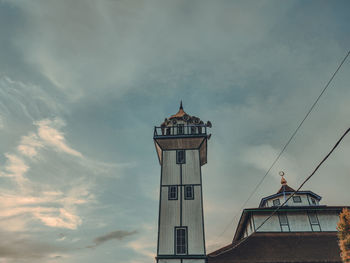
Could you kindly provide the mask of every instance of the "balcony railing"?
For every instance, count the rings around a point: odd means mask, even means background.
[[[205,136],[207,133],[207,126],[203,125],[189,125],[187,126],[179,124],[179,125],[172,126],[168,127],[155,127],[154,130],[154,137],[178,137]]]

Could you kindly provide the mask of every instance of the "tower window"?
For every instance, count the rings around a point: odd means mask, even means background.
[[[177,150],[176,155],[177,161],[176,159],[177,164],[181,164],[185,163],[185,150]]]
[[[296,203],[301,203],[302,201],[301,202],[301,197],[299,196],[293,196],[293,202]]]
[[[286,213],[279,213],[278,215],[279,219],[282,232],[288,232],[290,231],[289,226],[287,215]]]
[[[178,198],[178,187],[176,186],[169,186],[168,189],[168,200],[177,200]]]
[[[177,127],[177,134],[181,135],[184,134],[184,124],[179,124]]]
[[[184,189],[185,199],[186,200],[193,200],[194,198],[194,189],[193,185],[186,185]]]
[[[176,254],[187,254],[187,227],[175,227],[175,246]]]
[[[279,199],[275,199],[274,201],[273,199],[273,206],[279,206],[280,204],[280,200]]]

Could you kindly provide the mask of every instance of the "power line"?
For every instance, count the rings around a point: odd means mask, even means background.
[[[263,226],[270,218],[274,215],[292,198],[304,185],[307,181],[311,179],[311,178],[316,172],[320,167],[329,157],[338,146],[345,136],[350,132],[350,128],[349,127],[336,143],[330,151],[322,160],[316,167],[313,171],[302,183],[298,188],[298,189],[293,192],[287,199],[270,214],[249,236],[239,242],[234,246],[215,255],[209,256],[212,257],[216,257],[231,250],[235,248],[239,245],[247,240]]]
[[[216,240],[220,238],[227,230],[232,224],[241,211],[246,205],[255,193],[272,169],[286,149],[297,133],[316,105],[338,72],[350,54],[350,50],[343,59],[321,92],[315,101],[310,108],[305,116],[299,124],[288,140],[283,147],[267,171],[264,175],[260,180],[241,207],[229,223],[224,229],[222,233],[218,236]]]

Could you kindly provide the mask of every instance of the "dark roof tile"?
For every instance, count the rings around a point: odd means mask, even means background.
[[[278,263],[314,262],[337,262],[341,263],[340,252],[337,241],[337,236],[336,232],[292,232],[287,233],[253,233],[250,237],[234,243],[213,252],[208,255],[208,263],[244,263],[248,262],[253,263]]]

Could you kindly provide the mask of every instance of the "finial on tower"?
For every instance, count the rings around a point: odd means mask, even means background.
[[[180,102],[180,108],[179,109],[183,110],[182,99]]]
[[[282,171],[280,171],[279,174],[282,178],[281,179],[281,184],[283,185],[287,185],[287,181],[284,177],[285,173]]]

